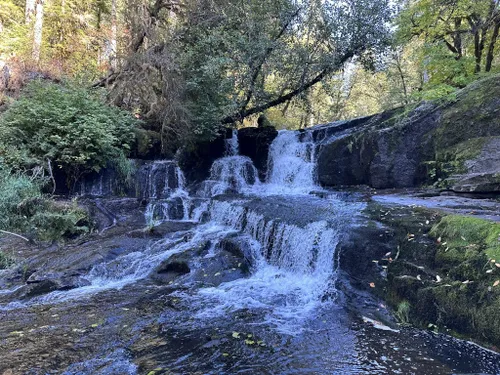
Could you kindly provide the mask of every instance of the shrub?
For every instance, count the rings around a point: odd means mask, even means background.
[[[137,120],[124,111],[106,104],[97,91],[92,91],[67,84],[62,85],[49,82],[35,81],[27,86],[19,100],[15,101],[0,118],[0,155],[6,163],[15,168],[28,168],[34,165],[44,165],[49,158],[56,168],[62,169],[68,178],[68,185],[72,185],[82,176],[91,172],[97,172],[127,154],[134,139],[134,130]]]
[[[38,178],[28,176],[19,172],[12,172],[5,168],[0,166],[0,229],[17,233],[19,232],[33,238],[45,241],[52,241],[85,233],[91,230],[87,212],[79,207],[75,202],[69,204],[56,202],[43,196],[40,191],[44,181]]]

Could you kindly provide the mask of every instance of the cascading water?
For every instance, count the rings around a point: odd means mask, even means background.
[[[249,193],[252,189],[260,184],[257,171],[251,159],[247,157],[238,155],[239,148],[237,132],[233,131],[231,139],[225,139],[226,145],[226,156],[215,161],[211,167],[209,179],[202,184],[199,194],[205,197],[210,198],[214,196],[229,193]]]
[[[116,228],[119,238],[102,238],[105,244],[94,255],[101,263],[75,270],[81,283],[45,294],[9,299],[21,294],[27,285],[0,291],[0,311],[3,316],[21,314],[24,337],[15,325],[9,326],[4,343],[20,341],[20,354],[29,349],[34,333],[45,344],[47,337],[58,336],[54,348],[67,344],[71,355],[76,353],[63,374],[102,375],[172,372],[177,373],[236,374],[260,373],[337,374],[436,373],[415,370],[411,361],[425,350],[428,340],[421,346],[413,345],[414,335],[405,335],[410,340],[397,342],[396,332],[388,331],[388,336],[373,335],[367,350],[360,348],[366,337],[350,327],[360,325],[346,313],[339,290],[339,243],[366,203],[347,201],[330,194],[308,194],[319,189],[315,182],[315,145],[308,133],[280,132],[270,149],[268,181],[261,183],[250,159],[237,154],[238,147],[236,135],[227,141],[227,156],[214,162],[209,179],[194,197],[187,194],[183,173],[174,161],[148,162],[138,166],[135,198],[148,201],[146,220],[151,227],[172,220],[150,232],[139,226]],[[51,274],[44,275],[42,268],[34,281],[50,278],[39,287],[58,286],[57,280],[50,284]],[[169,274],[169,266],[183,266],[183,272]],[[95,193],[103,193],[105,184],[99,183]],[[26,326],[38,316],[43,317],[31,327]],[[412,365],[410,371],[400,370],[404,364]],[[430,360],[424,358],[430,368],[436,367]],[[95,247],[93,237],[88,246]],[[394,364],[389,372],[386,364]],[[22,316],[26,308],[30,315]]]
[[[268,190],[278,193],[308,193],[319,188],[316,183],[315,172],[316,167],[315,150],[316,147],[310,134],[290,131],[280,131],[278,136],[271,145],[269,154],[268,171]]]
[[[226,148],[225,152],[225,156],[235,156],[239,154],[239,149],[238,134],[237,130],[233,129],[232,131],[231,138],[226,138],[225,141],[225,148]]]
[[[155,226],[165,221],[176,220],[188,220],[191,201],[188,193],[185,189],[185,179],[183,173],[176,163],[172,161],[157,161],[152,164],[144,166],[140,174],[146,177],[146,182],[142,189],[142,197],[150,199],[146,208],[145,215],[146,222],[148,226]]]

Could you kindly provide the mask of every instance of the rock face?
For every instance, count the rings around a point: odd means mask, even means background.
[[[434,184],[438,187],[458,192],[477,193],[500,193],[500,82],[496,76],[478,82],[459,92],[453,101],[442,104],[425,103],[407,113],[401,109],[366,118],[320,126],[312,129],[314,137],[319,144],[318,175],[320,183],[325,186],[356,185],[365,184],[375,188],[400,188]]]
[[[240,155],[246,156],[252,159],[255,166],[259,172],[259,176],[262,180],[266,179],[269,149],[271,144],[278,135],[278,131],[274,127],[267,126],[256,128],[252,127],[240,129],[238,133],[239,149]]]
[[[212,141],[199,142],[191,147],[180,152],[177,159],[180,167],[185,173],[187,181],[191,183],[196,182],[201,182],[209,177],[211,165],[217,159],[223,157],[226,149],[225,142],[226,134],[223,134]]]

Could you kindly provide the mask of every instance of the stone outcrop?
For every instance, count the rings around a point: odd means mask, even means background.
[[[259,173],[260,178],[264,180],[267,174],[267,170],[269,150],[272,143],[279,133],[274,127],[268,126],[258,128],[254,127],[243,128],[238,131],[239,151],[241,155],[249,157],[253,162]]]
[[[325,186],[358,185],[364,184],[376,188],[400,188],[430,185],[460,193],[500,193],[500,82],[496,76],[477,82],[458,93],[455,98],[444,103],[424,103],[412,110],[400,109],[370,117],[315,127],[310,130],[319,144],[318,173],[320,183]]]

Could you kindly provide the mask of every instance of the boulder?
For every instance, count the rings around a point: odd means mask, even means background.
[[[269,126],[259,127],[260,128],[253,127],[243,128],[238,131],[239,151],[241,155],[249,157],[253,162],[259,173],[259,177],[263,180],[265,180],[267,172],[269,150],[272,143],[279,133],[274,127]]]

